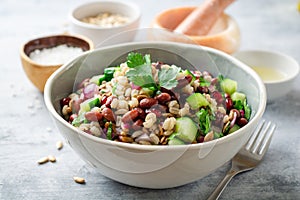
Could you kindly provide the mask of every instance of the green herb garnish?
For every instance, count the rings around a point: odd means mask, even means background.
[[[127,78],[131,81],[136,85],[145,88],[143,87],[148,88],[153,87],[156,89],[158,89],[156,84],[153,78],[152,73],[151,65],[143,64],[141,65],[140,65],[130,69],[126,74]]]
[[[112,140],[112,132],[113,134],[112,122],[110,122],[108,127],[107,130],[107,139]]]
[[[196,114],[197,118],[198,116],[200,129],[204,134],[205,135],[210,131],[211,125],[211,119],[210,114],[208,110],[208,109],[201,108]]]
[[[78,127],[81,125],[79,124],[86,123],[88,122],[86,118],[85,117],[85,113],[83,113],[79,114],[72,122],[72,125],[76,127]]]
[[[138,53],[136,53],[132,52],[128,54],[127,59],[127,65],[129,68],[133,68],[144,64],[151,64],[151,62],[150,55],[148,54],[144,56],[142,54]]]
[[[244,102],[244,108],[245,114],[244,115],[247,120],[249,120],[251,115],[251,108],[248,104],[246,100]]]
[[[210,85],[211,83],[203,78],[204,77],[199,77],[199,80],[200,86],[205,87],[211,86]]]
[[[126,74],[127,78],[134,83],[134,84],[143,88],[147,88],[152,90],[156,92],[156,91],[160,90],[160,87],[163,87],[167,89],[171,89],[176,86],[178,82],[176,79],[177,74],[179,73],[181,69],[174,65],[170,66],[171,67],[167,69],[165,68],[161,69],[158,73],[158,84],[154,79],[154,78],[152,74],[152,67],[151,62],[150,55],[146,54],[145,56],[140,55],[142,54],[132,52],[128,54],[127,60],[127,64],[130,69]]]
[[[165,88],[167,89],[171,89],[177,85],[178,81],[176,79],[177,74],[180,72],[180,68],[174,65],[173,65],[169,67],[171,68],[166,69],[166,68],[161,69],[161,71],[159,71],[158,76],[160,86]]]

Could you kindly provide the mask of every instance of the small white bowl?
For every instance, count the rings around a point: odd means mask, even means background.
[[[297,76],[299,72],[299,65],[296,60],[291,57],[278,52],[271,51],[257,50],[246,50],[244,51],[240,51],[234,54],[234,58],[235,57],[249,66],[256,71],[263,81],[266,87],[267,93],[267,97],[269,103],[285,95],[290,92],[293,87],[293,81]]]
[[[127,1],[107,0],[101,0],[82,4],[73,9],[69,15],[70,25],[69,29],[70,33],[73,33],[83,35],[91,39],[95,45],[97,47],[115,44],[127,42],[131,42],[134,38],[135,32],[130,30],[134,30],[138,28],[140,20],[141,14],[139,7],[133,3]],[[81,21],[83,18],[88,17],[96,16],[100,13],[106,13],[108,12],[115,14],[119,14],[127,17],[130,19],[126,23],[121,25],[109,27],[103,27],[99,25],[90,24],[85,22]],[[130,31],[130,34],[122,35],[122,37],[114,38],[113,40],[109,40],[110,37],[127,31]]]

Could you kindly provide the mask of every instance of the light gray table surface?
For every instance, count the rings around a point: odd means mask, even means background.
[[[37,0],[0,0],[0,86],[0,199],[206,199],[226,173],[230,166],[229,162],[210,175],[190,184],[180,187],[162,190],[151,190],[132,187],[115,182],[105,177],[82,161],[69,146],[65,145],[61,151],[57,151],[55,145],[56,141],[63,140],[48,113],[43,101],[43,94],[36,89],[27,78],[22,68],[19,56],[19,51],[22,44],[30,39],[40,36],[63,32],[67,30],[68,18],[68,13],[73,6],[85,2],[77,0],[53,0],[49,1]],[[286,96],[267,106],[264,118],[274,121],[278,127],[274,135],[270,148],[265,157],[264,161],[255,170],[240,175],[233,179],[224,192],[220,199],[300,199],[300,80],[299,75],[291,92]],[[263,1],[239,0],[227,9],[227,13],[235,18],[240,27],[242,37],[240,49],[260,49],[277,51],[290,55],[300,62],[300,14],[297,10],[297,0],[267,0]],[[152,20],[154,15],[167,8],[183,5],[198,5],[202,0],[167,0],[163,1],[153,0],[135,0],[142,10],[141,28],[148,27]],[[40,158],[51,153],[56,156],[58,161],[41,166],[37,165],[36,161]],[[87,182],[84,186],[74,183],[72,179],[74,175],[84,177]]]

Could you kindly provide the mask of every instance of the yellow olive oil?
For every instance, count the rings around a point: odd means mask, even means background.
[[[285,74],[276,69],[272,68],[264,67],[260,67],[254,66],[252,67],[261,78],[263,81],[270,82],[283,80],[285,78]]]

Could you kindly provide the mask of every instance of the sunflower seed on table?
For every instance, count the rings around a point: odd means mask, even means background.
[[[61,141],[57,141],[56,146],[57,149],[60,150],[63,148],[63,142]]]
[[[73,180],[77,183],[81,184],[85,184],[85,179],[84,178],[75,176],[74,178],[73,176]]]
[[[49,155],[48,158],[49,161],[52,162],[56,162],[56,159],[53,155]]]
[[[48,162],[49,160],[49,158],[47,157],[43,157],[36,162],[39,164],[43,164]]]

